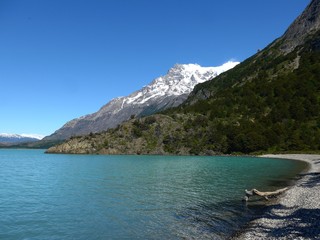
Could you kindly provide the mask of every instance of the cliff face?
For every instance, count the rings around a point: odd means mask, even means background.
[[[312,0],[311,2],[302,14],[293,22],[285,33],[278,41],[283,41],[280,48],[286,54],[294,50],[295,48],[303,43],[309,35],[315,34],[320,28],[320,0]]]

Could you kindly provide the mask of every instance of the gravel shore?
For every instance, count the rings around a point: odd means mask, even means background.
[[[284,154],[282,155],[263,155],[262,157],[280,158],[300,160],[308,162],[311,165],[307,172],[299,175],[300,179],[296,183],[296,184],[283,194],[279,201],[269,207],[265,213],[265,214],[249,223],[247,227],[237,236],[233,239],[307,239],[320,239],[320,155],[296,154]]]

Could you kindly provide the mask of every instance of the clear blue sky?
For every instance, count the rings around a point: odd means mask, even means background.
[[[34,133],[49,135],[71,119],[94,112],[114,97],[125,96],[147,84],[157,77],[163,75],[176,63],[197,63],[203,66],[218,66],[231,59],[243,61],[278,37],[282,35],[291,22],[300,14],[310,1],[306,0],[242,0],[219,1],[209,0],[0,0],[0,77],[1,85],[0,103],[1,109],[0,132],[13,133]]]

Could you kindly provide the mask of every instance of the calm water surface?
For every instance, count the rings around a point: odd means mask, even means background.
[[[81,155],[47,155],[41,150],[10,150],[2,149],[0,153],[0,239],[139,239],[225,239],[242,225],[255,210],[244,205],[241,201],[245,189],[256,188],[266,190],[282,186],[306,165],[295,161],[234,157],[175,157],[153,156],[103,156]]]

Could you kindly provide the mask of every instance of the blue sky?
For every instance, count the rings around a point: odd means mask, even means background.
[[[270,0],[266,1],[246,0],[215,1],[210,0],[0,0],[0,75],[1,87],[0,104],[1,108],[0,133],[33,133],[49,135],[71,119],[94,112],[113,98],[127,95],[149,83],[155,78],[165,74],[175,63],[197,63],[203,66],[218,66],[231,59],[242,61],[254,54],[257,50],[263,48],[276,38],[281,36],[293,20],[300,14],[310,1],[306,0]]]

